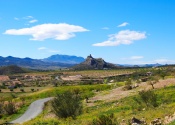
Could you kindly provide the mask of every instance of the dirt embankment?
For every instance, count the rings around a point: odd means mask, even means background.
[[[142,83],[138,85],[140,86],[136,88],[131,90],[124,91],[123,88],[124,87],[119,87],[111,90],[107,93],[103,94],[105,93],[100,93],[100,92],[95,96],[89,99],[88,107],[89,106],[94,106],[95,104],[94,102],[98,100],[101,100],[107,102],[114,100],[118,100],[125,97],[133,95],[138,93],[138,91],[145,90],[153,89],[152,88],[150,84],[149,86],[146,82],[142,82]],[[171,79],[160,80],[155,84],[154,85],[155,89],[161,88],[171,85],[175,85],[175,78],[169,78]]]

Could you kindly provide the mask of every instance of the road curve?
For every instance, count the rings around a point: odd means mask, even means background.
[[[10,122],[11,123],[17,123],[21,124],[36,117],[37,116],[43,111],[44,103],[52,99],[53,99],[53,97],[49,97],[49,98],[40,99],[35,101],[32,103],[31,104],[27,110],[22,116],[15,120]]]

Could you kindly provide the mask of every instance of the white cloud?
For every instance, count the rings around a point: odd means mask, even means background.
[[[108,30],[109,30],[109,27],[104,27],[101,29]]]
[[[52,38],[56,40],[65,40],[69,39],[76,36],[75,35],[74,33],[78,32],[81,32],[90,31],[80,26],[72,25],[64,23],[54,24],[48,23],[50,24],[43,24],[34,26],[30,28],[14,29],[12,29],[6,30],[4,34],[13,35],[29,35],[33,37],[33,38],[29,39],[32,40],[37,40],[41,41],[47,39]]]
[[[38,50],[46,50],[48,48],[44,47],[39,47]]]
[[[28,22],[30,23],[34,23],[39,21],[35,19],[30,21]]]
[[[129,25],[129,23],[125,22],[121,24],[116,27],[123,27]]]
[[[129,58],[132,60],[136,60],[144,58],[143,56],[133,56]]]
[[[56,53],[61,51],[57,50],[50,49],[46,47],[39,47],[38,49],[39,51],[43,51],[51,53]]]
[[[146,38],[146,33],[144,32],[132,31],[128,30],[124,30],[122,31],[121,31],[116,34],[109,35],[109,37],[107,41],[102,42],[93,44],[93,46],[117,46],[121,44],[125,44],[128,45],[133,43],[133,41],[144,39]]]

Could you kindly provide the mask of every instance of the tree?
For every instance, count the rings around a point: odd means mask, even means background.
[[[163,80],[165,78],[166,74],[165,70],[164,72],[163,70],[160,74],[160,75],[162,78]]]
[[[56,98],[54,98],[54,100],[52,102],[52,107],[54,112],[56,116],[63,118],[72,117],[73,119],[77,118],[75,117],[79,115],[83,112],[82,111],[83,108],[81,100],[80,95],[75,93],[76,92],[67,91],[62,94],[57,94]]]
[[[147,83],[147,84],[152,86],[152,89],[154,89],[154,83],[155,85],[158,81],[159,83],[159,80],[155,78],[150,79]]]

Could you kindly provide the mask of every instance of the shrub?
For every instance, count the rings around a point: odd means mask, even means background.
[[[13,98],[17,98],[17,95],[12,93],[11,94],[12,99]]]
[[[6,114],[11,115],[16,113],[17,111],[15,105],[16,104],[11,101],[8,102],[8,103],[4,105],[4,110]]]
[[[150,90],[146,91],[142,90],[144,91],[140,91],[139,94],[139,95],[142,100],[146,105],[148,107],[152,106],[150,107],[154,106],[152,107],[157,107],[158,106],[157,97],[158,96],[154,93],[155,92]]]
[[[11,92],[13,92],[13,89],[10,89]]]
[[[114,114],[109,114],[111,115],[102,115],[98,117],[98,118],[93,120],[91,125],[119,125],[115,118],[114,119]]]
[[[24,89],[20,89],[21,92],[24,92]]]
[[[67,91],[62,94],[57,94],[56,98],[53,100],[52,105],[53,110],[56,115],[57,116],[63,118],[72,117],[73,119],[77,118],[75,117],[79,115],[82,113],[82,103],[80,97],[80,95],[70,91]]]
[[[34,89],[32,87],[31,91],[34,92]]]
[[[132,88],[132,83],[131,79],[130,79],[126,81],[125,84],[124,88],[122,89],[127,90],[131,90]]]
[[[4,103],[0,102],[0,115],[3,114],[3,104]]]

